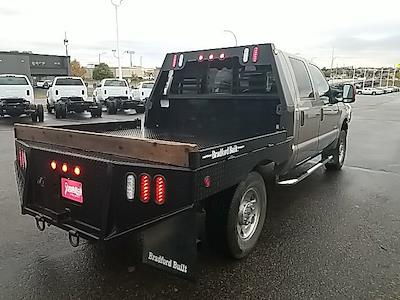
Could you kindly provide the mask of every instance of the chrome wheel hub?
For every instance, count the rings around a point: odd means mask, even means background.
[[[250,187],[244,194],[241,200],[239,207],[237,222],[237,230],[239,237],[243,240],[247,240],[251,238],[256,230],[259,222],[261,210],[261,204],[259,194],[256,189]]]

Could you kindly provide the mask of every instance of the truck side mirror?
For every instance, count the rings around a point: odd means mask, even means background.
[[[346,103],[350,103],[355,102],[355,98],[356,92],[354,86],[351,84],[344,84],[343,87],[343,102]]]

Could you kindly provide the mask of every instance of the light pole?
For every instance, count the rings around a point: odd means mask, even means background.
[[[388,69],[387,80],[386,88],[387,86],[388,88],[389,84],[390,70],[391,69]]]
[[[68,54],[68,50],[69,40],[68,42],[66,31],[65,33],[65,37],[63,43],[64,41],[64,44],[67,58],[69,56]]]
[[[224,30],[224,32],[229,33],[234,37],[235,42],[235,46],[237,46],[238,45],[237,38],[234,32],[230,30]]]
[[[383,67],[381,70],[380,81],[380,87],[382,87],[383,71]]]
[[[116,23],[116,31],[117,53],[118,65],[119,75],[119,79],[122,79],[122,71],[120,59],[119,39],[118,18],[118,9],[120,5],[121,5],[123,0],[111,0],[111,4],[114,5],[115,9]]]
[[[101,62],[101,56],[105,54],[106,54],[106,52],[102,52],[98,54],[98,59],[99,65]]]
[[[132,50],[128,50],[124,52],[130,55],[130,67],[133,67],[133,56],[135,53],[136,52]]]
[[[396,86],[395,85],[395,80],[396,70],[396,66],[394,69],[393,78],[393,82],[392,87]]]
[[[376,71],[377,70],[373,69],[372,84],[372,86],[370,87],[374,88],[375,78],[375,73]]]
[[[367,69],[365,69],[363,83],[362,88],[364,91],[365,85],[367,74]]]

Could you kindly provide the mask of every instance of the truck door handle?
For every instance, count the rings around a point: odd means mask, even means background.
[[[303,126],[304,125],[305,117],[304,111],[301,111],[300,116],[300,125]]]
[[[324,117],[324,111],[322,107],[321,109],[321,121],[323,121]]]

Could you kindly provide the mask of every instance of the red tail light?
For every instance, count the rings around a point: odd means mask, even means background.
[[[150,176],[147,174],[142,174],[140,178],[140,200],[144,203],[148,203],[150,199]]]
[[[19,149],[18,152],[18,162],[21,169],[26,170],[27,164],[26,154],[24,150],[23,149]]]
[[[166,194],[166,185],[164,176],[158,175],[154,177],[155,185],[155,202],[160,205],[164,203],[165,202]]]
[[[172,64],[172,68],[175,68],[177,63],[177,54],[175,54],[173,55]]]
[[[257,46],[256,45],[253,49],[252,56],[252,62],[255,63],[257,62],[258,58],[259,51],[259,47]]]

